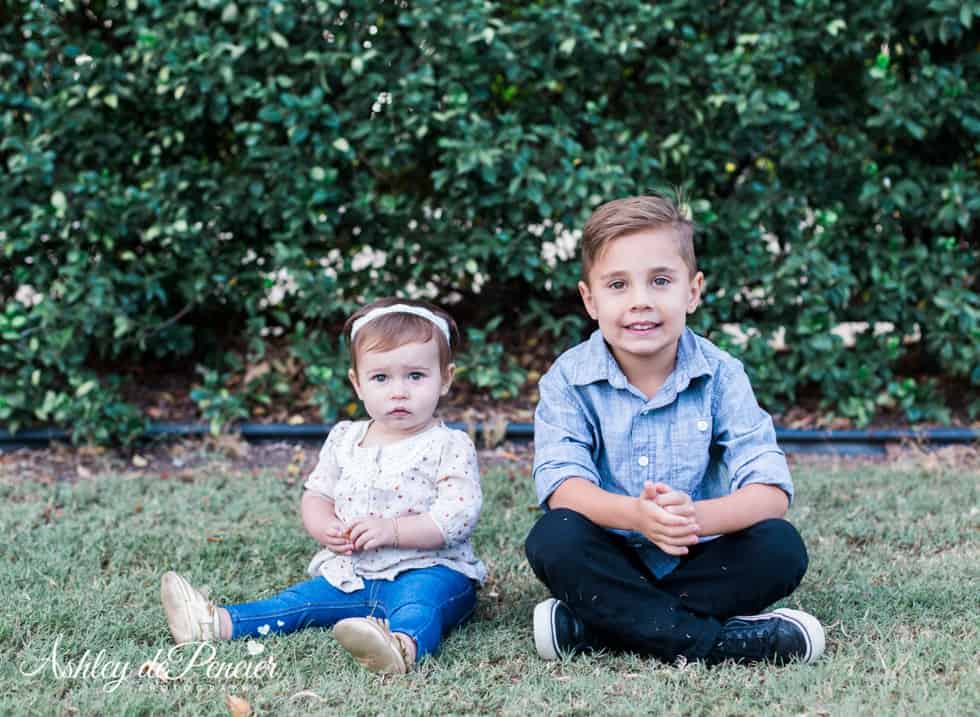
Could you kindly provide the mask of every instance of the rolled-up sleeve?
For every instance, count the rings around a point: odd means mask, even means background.
[[[567,479],[573,477],[584,478],[599,486],[600,477],[592,456],[595,443],[594,433],[583,408],[573,395],[573,390],[559,373],[553,369],[544,375],[538,385],[540,398],[535,411],[534,428],[534,461],[533,476],[538,501],[546,510],[548,497]]]
[[[429,511],[430,516],[442,533],[446,547],[451,547],[467,539],[474,530],[482,508],[482,495],[476,450],[468,435],[460,431],[452,431],[444,446],[436,479],[436,496]]]
[[[792,504],[794,491],[790,472],[783,451],[778,447],[772,417],[759,406],[746,373],[739,361],[722,367],[723,373],[714,397],[715,441],[723,450],[721,458],[730,480],[730,488],[732,492],[751,484],[764,484],[777,486],[785,492]]]

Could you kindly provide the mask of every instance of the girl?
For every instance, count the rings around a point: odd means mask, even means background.
[[[485,566],[475,556],[469,541],[482,505],[475,448],[466,433],[448,428],[433,415],[441,396],[447,395],[455,371],[451,351],[458,333],[455,323],[444,311],[422,302],[383,298],[356,311],[344,326],[351,354],[350,379],[371,420],[338,423],[329,433],[316,466],[306,482],[300,510],[304,528],[323,547],[308,566],[312,578],[268,599],[217,608],[175,571],[162,577],[161,597],[171,634],[177,643],[262,636],[310,627],[333,627],[333,635],[355,660],[370,670],[382,673],[406,673],[424,656],[435,651],[443,635],[469,617],[476,603],[475,587],[486,578]]]

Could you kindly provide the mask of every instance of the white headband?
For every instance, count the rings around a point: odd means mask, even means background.
[[[373,309],[353,322],[350,333],[352,344],[358,331],[369,322],[381,316],[393,313],[409,313],[427,319],[437,326],[446,338],[447,344],[451,346],[450,329],[447,321],[426,308],[402,304],[396,304],[384,307],[380,307]]]

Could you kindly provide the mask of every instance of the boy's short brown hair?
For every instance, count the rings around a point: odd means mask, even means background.
[[[452,353],[459,340],[458,327],[450,315],[443,310],[427,302],[393,297],[387,297],[362,306],[346,320],[343,331],[349,347],[352,370],[357,373],[357,355],[364,351],[389,351],[407,343],[428,341],[434,338],[438,346],[440,366],[444,377],[448,375],[448,368],[452,360]],[[424,308],[444,319],[449,327],[450,337],[449,343],[440,329],[429,319],[408,313],[393,313],[381,315],[360,327],[354,340],[351,340],[351,330],[355,321],[375,309],[395,305],[400,304]]]
[[[694,224],[670,198],[657,194],[616,199],[600,206],[592,213],[583,230],[582,247],[582,266],[583,280],[587,282],[590,270],[601,254],[611,242],[623,236],[666,227],[674,229],[677,235],[679,252],[692,277],[698,272],[693,243]]]

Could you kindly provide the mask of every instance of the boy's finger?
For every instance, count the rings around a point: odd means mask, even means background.
[[[683,526],[676,526],[664,527],[660,530],[661,534],[674,540],[687,540],[692,538],[697,541],[697,530],[695,525],[687,524]]]
[[[677,515],[658,505],[654,504],[655,511],[653,514],[654,520],[665,526],[683,526],[689,524],[690,518],[683,515]]]
[[[656,545],[664,552],[670,555],[679,556],[685,555],[689,552],[687,548],[683,546],[678,546],[663,542],[657,542]]]

